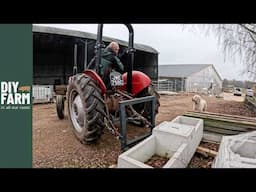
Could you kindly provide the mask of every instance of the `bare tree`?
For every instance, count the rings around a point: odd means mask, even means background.
[[[245,66],[243,72],[244,73],[246,73],[255,80],[256,78],[256,24],[208,24],[206,25],[198,25],[201,26],[199,27],[204,29],[207,33],[211,31],[214,32],[218,39],[219,45],[221,45],[224,51],[225,55],[225,57],[230,56],[228,57],[233,57],[235,59],[236,55],[239,54],[241,61],[244,65]]]

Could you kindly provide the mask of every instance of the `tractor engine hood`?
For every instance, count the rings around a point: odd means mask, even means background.
[[[134,96],[141,92],[144,89],[150,85],[151,81],[151,79],[145,74],[139,71],[132,71],[132,93]],[[124,84],[121,88],[121,89],[126,91],[127,81],[127,73],[124,73],[122,76],[122,77]]]

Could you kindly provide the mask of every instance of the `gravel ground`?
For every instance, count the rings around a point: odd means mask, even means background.
[[[33,106],[33,167],[54,168],[76,167],[79,168],[96,168],[100,167],[105,168],[117,163],[117,159],[120,152],[120,143],[107,129],[97,144],[93,145],[83,145],[75,138],[66,114],[64,120],[59,120],[56,113],[55,104],[41,104]],[[158,115],[155,123],[158,124],[165,120],[169,121],[176,117],[176,116],[184,114],[187,110],[192,110],[192,104],[191,99],[193,95],[189,95],[169,96],[161,96],[160,102],[161,104]],[[220,98],[208,97],[203,97],[207,100],[208,106],[208,111],[213,112],[250,116],[255,117],[255,113],[252,113],[242,102],[230,101],[226,101]],[[139,132],[144,133],[146,129],[140,128],[135,128],[135,126],[129,126],[128,133],[129,131],[128,138],[134,137]]]

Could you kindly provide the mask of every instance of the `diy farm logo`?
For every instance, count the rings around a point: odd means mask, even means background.
[[[1,109],[29,109],[30,107],[31,100],[30,91],[31,91],[30,86],[19,86],[20,83],[17,81],[1,81],[1,86],[0,91],[1,89],[1,94],[0,99]]]

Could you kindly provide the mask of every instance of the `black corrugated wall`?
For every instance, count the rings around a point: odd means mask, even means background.
[[[95,40],[54,34],[50,34],[34,32],[33,35],[33,84],[41,85],[68,84],[68,77],[72,75],[74,60],[74,46],[77,42],[78,48],[78,56],[77,60],[78,64],[78,72],[80,72],[84,69],[85,53],[85,45],[84,41],[88,40],[87,41],[88,56],[87,57],[87,64],[93,58],[94,54],[94,50]],[[158,76],[158,54],[142,51],[136,49],[135,58],[134,70],[138,70],[143,72],[147,74],[152,80],[156,81]],[[125,55],[120,59],[126,67],[127,63],[127,55]],[[124,47],[121,47],[121,53]],[[105,42],[106,46],[108,44]]]

